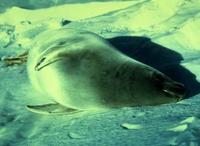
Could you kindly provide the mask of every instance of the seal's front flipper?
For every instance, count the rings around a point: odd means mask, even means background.
[[[23,52],[23,53],[16,56],[6,57],[1,58],[2,62],[3,60],[6,66],[11,66],[16,65],[14,64],[20,65],[27,62],[28,55],[28,51],[27,51]]]
[[[29,111],[40,114],[50,114],[48,115],[56,114],[54,115],[63,114],[73,114],[81,111],[75,109],[69,108],[68,108],[57,103],[53,104],[55,103],[50,103],[52,104],[35,105],[28,105],[26,106]]]

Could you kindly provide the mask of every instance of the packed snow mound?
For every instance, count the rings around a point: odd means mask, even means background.
[[[17,7],[11,7],[13,8],[7,10],[3,15],[0,15],[1,23],[10,23],[14,24],[19,23],[26,20],[31,20],[31,22],[35,22],[39,21],[41,23],[43,20],[56,18],[57,19],[62,19],[75,20],[87,18],[97,16],[106,13],[125,8],[129,6],[139,2],[140,1],[134,1],[132,2],[127,1],[123,2],[103,2],[105,3],[98,2],[94,2],[83,4],[78,3],[76,4],[67,4],[59,6],[47,8],[36,10],[30,10],[24,9]],[[15,16],[15,17],[12,16],[16,15]]]
[[[86,0],[82,1],[78,0],[47,0],[49,1],[43,0],[26,0],[26,2],[25,2],[21,0],[8,1],[6,0],[1,0],[0,6],[0,10],[6,10],[4,9],[12,7],[14,6],[27,9],[35,9],[46,8],[60,5],[65,4],[78,3],[82,3],[95,2],[92,0]],[[95,0],[98,2],[106,2],[107,0]],[[110,1],[122,1],[120,0],[108,0]],[[126,1],[132,1],[130,0],[123,0]]]
[[[39,104],[50,103],[45,98],[34,90],[30,84],[27,75],[26,68],[26,64],[7,67],[0,61],[0,136],[0,145],[27,146],[25,145],[36,146],[40,145],[45,146],[55,145],[62,146],[68,145],[79,146],[84,145],[91,146],[95,145],[104,146],[124,145],[131,146],[145,146],[149,145],[160,146],[182,146],[187,145],[196,146],[200,145],[199,132],[200,134],[200,128],[198,124],[200,121],[200,93],[200,40],[198,39],[200,22],[200,1],[194,0],[175,0],[171,1],[161,0],[134,0],[136,1],[114,2],[96,2],[80,4],[68,4],[35,10],[29,10],[16,7],[8,9],[4,12],[0,13],[0,57],[11,56],[18,54],[30,49],[33,40],[37,35],[46,30],[61,28],[71,28],[88,30],[96,33],[104,37],[119,50],[133,58],[145,63],[163,72],[175,80],[184,83],[188,92],[187,97],[189,98],[177,103],[155,106],[133,107],[128,107],[108,111],[101,113],[88,113],[71,116],[67,115],[53,116],[46,116],[34,114],[28,111],[25,107],[28,104]],[[26,6],[36,7],[45,1],[32,1],[27,1]],[[49,6],[53,3],[61,4],[61,0],[53,1],[40,6],[44,7]],[[0,6],[7,4],[3,0]],[[15,5],[17,1],[10,4]]]

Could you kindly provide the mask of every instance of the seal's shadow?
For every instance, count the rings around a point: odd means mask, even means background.
[[[108,39],[107,40],[115,47],[123,53],[134,59],[144,63],[152,67],[153,67],[167,75],[174,80],[182,83],[185,85],[187,94],[185,98],[188,98],[197,94],[200,93],[200,83],[196,80],[196,76],[191,72],[185,68],[180,64],[183,59],[183,57],[178,53],[165,47],[164,47],[153,42],[148,38],[144,37],[123,36],[119,37],[116,37]]]

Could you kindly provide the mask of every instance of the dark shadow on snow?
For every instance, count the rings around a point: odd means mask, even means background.
[[[142,37],[122,36],[123,37],[118,37],[107,39],[111,44],[123,53],[134,59],[146,64],[162,72],[167,75],[174,80],[180,82],[184,84],[187,92],[186,98],[188,98],[197,94],[200,93],[200,83],[196,80],[196,76],[191,72],[182,66],[180,64],[183,59],[183,57],[178,53],[174,51],[160,45],[153,42],[148,38]]]

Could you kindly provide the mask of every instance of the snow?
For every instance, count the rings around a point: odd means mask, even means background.
[[[0,14],[0,57],[11,56],[28,50],[34,37],[43,31],[62,27],[79,28],[95,32],[104,37],[120,50],[130,56],[156,68],[168,75],[175,80],[184,83],[187,89],[187,98],[177,103],[168,104],[156,106],[126,107],[119,109],[115,109],[98,113],[81,113],[74,115],[57,115],[51,116],[34,114],[24,107],[28,104],[37,104],[48,103],[47,99],[35,91],[30,84],[28,79],[25,65],[6,67],[2,61],[0,61],[0,123],[0,146],[24,146],[28,145],[33,146],[64,146],[68,145],[79,146],[112,146],[116,145],[137,146],[147,146],[151,145],[158,146],[200,146],[200,113],[199,115],[200,107],[200,70],[199,66],[200,62],[200,40],[198,39],[200,22],[200,1],[194,0],[175,0],[171,1],[159,0],[136,0],[123,2],[118,1],[114,2],[86,2],[82,4],[65,4],[48,8],[33,10],[24,9],[17,7],[13,7]],[[73,22],[62,26],[62,20],[68,20]]]
[[[5,12],[3,16],[2,14],[1,21],[5,23],[10,23],[14,24],[23,20],[27,20],[27,19],[31,20],[31,22],[39,21],[41,22],[45,18],[49,19],[50,18],[66,18],[69,20],[77,20],[91,17],[99,15],[113,11],[125,8],[137,2],[116,2],[118,3],[111,2],[107,2],[103,3],[99,2],[91,2],[87,4],[67,4],[55,7],[33,10],[22,9],[17,7],[13,7]],[[39,18],[37,14],[39,14]],[[12,16],[15,15],[15,17]]]
[[[133,124],[127,123],[123,123],[121,126],[127,129],[141,129],[142,127],[138,124]]]

